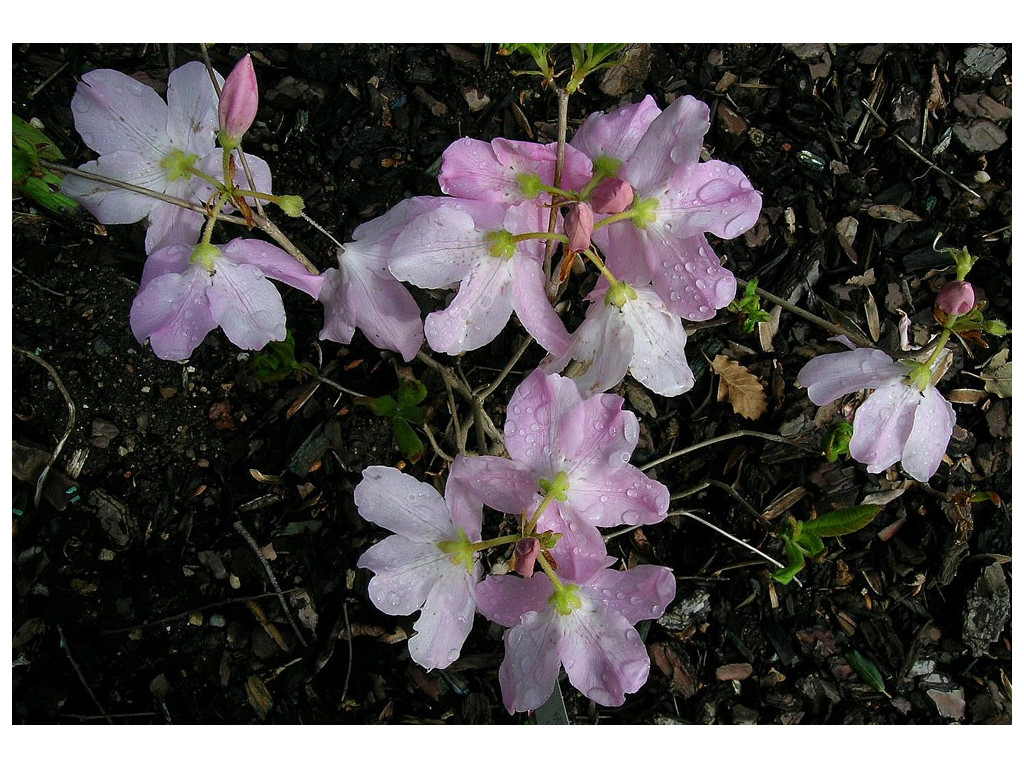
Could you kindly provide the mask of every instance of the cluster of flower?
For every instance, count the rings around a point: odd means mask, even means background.
[[[427,669],[444,668],[457,658],[477,612],[507,628],[500,682],[508,711],[535,709],[551,694],[561,665],[576,688],[598,703],[616,706],[645,682],[651,664],[634,624],[661,615],[675,593],[672,571],[652,564],[614,571],[599,527],[653,524],[667,516],[669,490],[628,463],[639,437],[639,423],[617,395],[603,394],[629,374],[658,394],[675,396],[693,387],[682,320],[707,321],[736,296],[736,279],[720,263],[705,234],[732,239],[754,225],[762,197],[736,167],[718,160],[701,161],[702,140],[710,125],[708,106],[686,95],[660,110],[649,95],[639,103],[588,117],[558,160],[557,144],[462,138],[445,150],[439,181],[443,196],[410,198],[358,228],[338,253],[338,265],[317,276],[276,245],[247,237],[212,245],[213,212],[238,210],[249,220],[257,201],[273,202],[295,216],[302,201],[273,195],[267,163],[240,152],[240,142],[257,113],[256,77],[247,55],[224,82],[195,62],[171,72],[165,103],[152,89],[118,72],[103,69],[85,75],[71,105],[77,129],[99,158],[66,178],[64,190],[105,223],[131,223],[148,216],[147,261],[131,314],[132,331],[162,359],[185,359],[216,326],[237,346],[253,350],[286,336],[284,307],[269,278],[301,290],[324,305],[322,338],[349,344],[357,328],[373,343],[411,361],[425,341],[433,350],[453,355],[480,348],[501,334],[512,314],[549,355],[519,386],[508,405],[503,434],[508,457],[458,455],[451,466],[444,495],[390,467],[370,467],[354,493],[359,513],[396,534],[371,547],[358,563],[375,572],[368,593],[379,610],[399,616],[421,610],[408,650]],[[937,470],[955,423],[955,413],[929,380],[957,319],[971,312],[975,299],[958,266],[959,281],[939,299],[944,332],[926,363],[898,362],[876,349],[856,349],[812,359],[797,377],[818,406],[863,389],[875,389],[858,410],[848,451],[877,473],[900,461],[908,474],[924,482]],[[581,324],[570,334],[552,300],[579,257],[591,262],[600,273]],[[457,289],[448,305],[423,318],[405,282],[426,289]],[[516,518],[519,532],[482,541],[483,506]],[[512,572],[483,574],[482,551],[496,546],[513,547]],[[244,165],[251,190],[235,186],[236,162]],[[563,268],[552,270],[553,243],[563,244]],[[558,374],[577,360],[573,379]],[[123,182],[158,194],[143,196]]]
[[[375,572],[368,591],[376,607],[389,614],[405,615],[421,609],[409,647],[411,658],[428,669],[444,668],[457,659],[477,612],[505,627],[505,658],[498,673],[504,701],[509,712],[537,709],[550,696],[562,665],[572,685],[599,704],[617,706],[646,682],[651,662],[634,624],[660,616],[676,594],[672,570],[650,564],[614,571],[598,527],[651,524],[666,518],[669,490],[628,463],[639,436],[639,424],[617,395],[601,394],[582,398],[573,380],[536,370],[524,380],[511,399],[504,432],[509,457],[458,456],[449,472],[444,499],[431,487],[389,467],[370,467],[354,493],[362,517],[395,532],[363,554],[358,564]],[[481,541],[482,505],[516,516],[520,533]],[[484,575],[478,552],[497,545],[514,545],[513,573]]]

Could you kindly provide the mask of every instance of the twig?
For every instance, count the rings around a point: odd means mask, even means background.
[[[481,402],[491,395],[511,371],[516,364],[532,343],[533,339],[529,334],[525,340],[516,351],[508,362],[493,381],[485,388],[476,391],[475,396],[479,398]]]
[[[47,479],[51,469],[56,462],[66,442],[73,430],[76,417],[76,410],[73,402],[68,392],[56,371],[50,364],[33,353],[16,345],[12,345],[13,349],[35,361],[47,370],[64,399],[68,412],[68,421],[63,434],[53,450],[47,463],[37,480],[34,501],[35,507],[39,506]]]
[[[893,134],[899,144],[922,162],[946,177],[956,185],[976,198],[981,200],[981,195],[956,178],[950,173],[946,171],[925,157],[904,139],[898,134]]]
[[[70,663],[80,681],[101,714],[108,724],[115,724],[100,702],[87,682],[82,671],[72,656],[62,629],[59,623],[56,627],[60,636],[61,644]]]
[[[237,520],[233,527],[245,540],[261,563],[267,575],[272,587],[293,630],[303,647],[307,647],[307,643],[291,613],[283,594],[269,563],[264,556],[258,544],[244,526],[241,520]]]
[[[236,603],[253,601],[272,596],[277,596],[277,592],[264,592],[263,594],[239,596],[207,604],[141,624],[124,627],[103,630],[100,634],[109,635],[130,632],[156,626],[165,625],[170,622],[189,617],[194,614]],[[300,591],[300,587],[284,591],[284,594]]]
[[[340,700],[344,702],[346,698],[353,664],[353,650],[352,635],[347,608],[347,604],[342,603],[348,647],[348,661],[344,681],[343,688]]]
[[[741,437],[758,437],[766,440],[784,444],[812,454],[818,453],[794,443],[789,439],[778,435],[751,430],[739,430],[734,432],[712,438],[675,451],[652,461],[640,467],[641,471],[645,472],[660,464],[717,443]]]
[[[318,381],[331,387],[341,392],[352,396],[361,398],[366,396],[353,390],[351,390],[341,385],[334,381],[319,375],[313,377]]]
[[[778,568],[785,568],[783,564],[751,545],[725,531],[704,519],[685,510],[671,511],[667,514],[671,516],[681,516],[690,518],[710,528],[723,536],[755,553]],[[794,578],[798,586],[802,586],[798,579]]]
[[[799,307],[784,299],[757,287],[755,291],[757,295],[810,322],[836,335],[845,335],[860,346],[867,347],[873,347],[872,342],[856,331],[837,325]],[[747,281],[737,278],[737,283],[742,287],[746,287]]]
[[[28,95],[28,99],[33,99],[51,82],[62,72],[68,67],[70,63],[69,61],[65,61],[58,69],[35,88],[30,91]]]

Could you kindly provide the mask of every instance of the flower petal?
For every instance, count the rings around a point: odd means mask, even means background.
[[[910,476],[921,482],[927,482],[938,469],[955,426],[956,416],[951,404],[933,387],[928,387],[923,394],[923,398],[915,413],[913,427],[905,445],[901,460],[903,468]]]
[[[193,267],[182,273],[166,273],[153,278],[139,293],[133,302],[130,314],[131,328],[141,344],[148,338],[156,357],[167,360],[186,360],[217,323],[212,315],[206,293],[209,287],[209,275],[199,267]]]
[[[652,96],[647,95],[641,102],[616,109],[608,113],[595,112],[588,117],[576,132],[571,142],[572,146],[585,152],[590,158],[595,159],[601,156],[613,157],[623,161],[628,160],[635,150],[637,145],[652,123],[662,113]]]
[[[654,287],[669,311],[689,320],[701,321],[713,318],[717,310],[726,307],[735,298],[737,283],[733,273],[721,265],[718,259],[703,233],[687,238],[673,238],[665,242],[643,237],[643,252],[648,264]]]
[[[635,624],[641,620],[659,618],[674,598],[676,590],[675,578],[671,568],[652,565],[639,565],[624,571],[602,569],[584,587],[611,609],[623,615],[630,624]]]
[[[278,281],[302,291],[313,298],[317,298],[322,286],[323,276],[312,274],[293,257],[282,249],[265,241],[246,238],[236,238],[220,248],[223,256],[236,264],[249,264],[255,266],[264,276]]]
[[[452,466],[449,476],[449,486],[454,482],[459,483],[482,503],[498,511],[515,515],[527,510],[535,509],[540,500],[537,478],[533,472],[521,467],[512,460],[495,456],[480,456],[464,457],[460,456]]]
[[[908,369],[880,350],[862,348],[842,352],[826,354],[814,358],[804,365],[797,375],[797,383],[807,388],[807,395],[812,402],[820,406],[830,403],[839,398],[864,388],[875,388],[888,385],[906,376]]]
[[[166,131],[168,107],[154,89],[116,70],[100,69],[83,74],[72,100],[71,107],[77,130],[86,144],[101,155],[122,151],[132,152],[156,164],[172,149]]]
[[[125,224],[140,221],[157,206],[157,201],[144,195],[74,175],[69,173],[65,176],[62,186],[64,193],[79,202],[100,222],[106,224]],[[145,156],[129,151],[118,151],[103,156],[98,160],[88,162],[81,166],[81,170],[161,192],[167,187],[166,173]]]
[[[167,98],[168,110],[166,128],[166,133],[177,148],[187,153],[198,154],[201,158],[215,147],[216,133],[219,127],[217,94],[205,65],[201,62],[194,61],[187,63],[171,72],[168,77]],[[224,78],[216,74],[218,84],[223,86]]]
[[[391,467],[381,466],[370,466],[363,471],[361,480],[354,490],[354,497],[360,517],[416,542],[433,544],[446,540],[454,540],[457,533],[444,500],[433,487]]]
[[[895,381],[875,390],[857,410],[854,420],[854,432],[849,445],[851,458],[867,465],[867,470],[872,473],[882,472],[900,460],[914,424],[916,412],[923,399],[919,390],[900,381]]]
[[[461,566],[444,569],[435,580],[423,605],[421,615],[414,625],[415,635],[407,642],[410,655],[415,662],[429,671],[436,668],[444,669],[458,658],[464,643],[473,627],[473,621],[476,609],[475,587],[483,568],[477,563],[474,574],[470,574]]]
[[[560,463],[552,463],[551,450],[556,444],[558,424],[564,414],[582,402],[582,398],[572,380],[556,375],[548,375],[536,369],[516,389],[508,403],[504,428],[505,444],[510,457],[524,467],[528,468],[540,477],[550,480],[561,468]]]
[[[669,491],[665,485],[649,478],[637,467],[625,466],[618,470],[593,475],[579,480],[573,479],[570,484],[569,499],[581,516],[596,526],[607,527],[622,525],[643,525],[656,523],[665,519],[669,503]]]
[[[680,318],[667,310],[659,297],[649,288],[636,288],[637,298],[627,302],[622,309],[626,322],[633,331],[633,349],[629,369],[631,375],[650,390],[666,397],[672,397],[691,390],[694,384],[694,377],[685,356],[685,345],[687,337]]]
[[[358,567],[369,569],[375,573],[368,586],[368,593],[371,600],[378,609],[390,615],[407,615],[423,606],[434,585],[448,572],[452,570],[450,557],[439,549],[435,543],[413,541],[401,535],[392,535],[373,545],[361,555],[357,562]]]
[[[250,264],[237,264],[227,258],[220,258],[216,264],[216,272],[213,276],[207,294],[212,315],[229,340],[241,349],[259,350],[271,341],[283,341],[286,337],[286,316],[282,300],[277,288],[270,283],[258,267]]]
[[[691,96],[687,95],[675,100],[653,121],[629,159],[620,170],[619,176],[632,184],[640,197],[660,196],[670,174],[677,169],[690,169],[698,164],[704,136],[710,128],[710,111],[707,105]]]
[[[686,237],[708,232],[725,239],[734,238],[746,231],[756,223],[761,209],[761,196],[742,172],[733,165],[714,159],[691,167],[677,170],[669,182],[669,190],[661,199],[657,212],[657,224],[670,229],[676,237]]]
[[[523,326],[544,349],[553,354],[562,354],[569,348],[571,337],[547,296],[542,264],[531,258],[517,256],[512,259],[513,283],[512,301],[516,314]]]
[[[503,626],[510,627],[518,624],[524,613],[544,611],[553,592],[551,581],[546,577],[525,579],[512,575],[488,575],[476,588],[478,610],[489,620]]]
[[[508,261],[499,257],[486,256],[474,263],[462,281],[458,292],[447,308],[432,313],[425,319],[424,334],[432,350],[453,355],[480,348],[497,337],[507,323],[512,313],[512,268]]]
[[[560,665],[557,640],[561,630],[561,617],[552,610],[547,609],[540,612],[528,612],[523,615],[520,623],[505,632],[505,655],[499,670],[499,679],[504,703],[509,713],[536,709],[546,701],[554,689]]]

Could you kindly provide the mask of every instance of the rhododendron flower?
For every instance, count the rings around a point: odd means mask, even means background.
[[[144,268],[139,291],[131,307],[130,322],[134,334],[141,344],[148,338],[155,354],[162,359],[186,360],[211,330],[221,327],[230,341],[241,349],[258,350],[271,341],[282,341],[286,338],[285,312],[280,293],[266,278],[272,278],[298,289],[316,298],[321,288],[323,277],[309,273],[284,251],[264,241],[238,238],[222,246],[206,245],[192,246],[180,244],[161,248],[149,257]]]
[[[690,96],[682,96],[662,112],[658,110],[650,96],[641,103],[606,114],[594,113],[583,124],[571,143],[591,156],[596,170],[629,183],[634,190],[633,217],[596,229],[593,240],[603,252],[608,267],[617,278],[637,285],[650,281],[671,312],[691,320],[708,320],[735,297],[736,285],[733,274],[722,267],[703,233],[729,239],[743,233],[757,221],[762,197],[736,167],[720,161],[699,162],[703,137],[710,126],[708,106]]]
[[[453,355],[479,348],[494,339],[504,328],[513,310],[528,332],[549,352],[560,353],[569,345],[569,335],[546,295],[543,265],[544,242],[537,239],[515,240],[515,235],[547,231],[547,210],[527,202],[509,207],[490,202],[441,198],[434,209],[412,218],[390,248],[389,269],[395,277],[423,288],[447,288],[459,283],[459,291],[447,308],[432,313],[425,319],[424,336],[432,349]]]
[[[553,550],[559,564],[558,585],[539,574],[529,580],[513,575],[488,576],[477,588],[478,609],[485,617],[509,629],[504,633],[505,656],[498,673],[504,704],[510,713],[535,709],[543,704],[553,692],[560,666],[565,668],[570,683],[586,696],[602,706],[620,706],[626,694],[637,691],[648,679],[650,662],[645,645],[634,625],[641,620],[660,617],[675,595],[675,580],[670,568],[645,564],[623,571],[608,569],[615,559],[608,557],[596,563],[587,559],[578,562],[570,549],[559,544]]]
[[[221,93],[218,109],[221,145],[228,149],[234,149],[252,124],[258,111],[258,87],[255,72],[250,55],[246,54],[237,63],[225,81]]]
[[[324,286],[319,298],[325,309],[325,323],[319,338],[349,344],[357,326],[376,347],[398,351],[406,361],[411,360],[421,347],[424,338],[420,309],[406,287],[400,283],[388,269],[389,249],[404,227],[411,212],[430,206],[429,199],[417,198],[403,201],[383,215],[357,227],[353,233],[353,240],[338,251],[338,268],[330,268],[324,272]]]
[[[536,370],[521,383],[509,401],[504,428],[505,444],[509,457],[479,456],[464,463],[465,481],[487,506],[509,514],[533,513],[546,493],[553,496],[537,522],[537,530],[561,533],[563,543],[591,559],[603,559],[607,552],[596,526],[636,525],[655,523],[666,517],[669,501],[668,489],[628,463],[639,439],[639,422],[633,413],[623,409],[623,398],[603,393],[584,399],[573,380]]]
[[[588,297],[591,303],[581,324],[573,334],[571,343],[564,355],[548,357],[542,364],[542,369],[549,372],[561,371],[572,359],[583,363],[583,371],[574,379],[582,392],[591,393],[605,391],[617,385],[628,372],[638,381],[652,391],[667,397],[672,397],[690,390],[694,384],[694,377],[685,357],[686,334],[679,316],[672,313],[650,285],[635,287],[620,282],[614,289],[602,283]]]
[[[475,590],[483,570],[470,543],[481,541],[482,507],[467,494],[460,483],[449,480],[443,498],[434,488],[390,467],[374,466],[366,469],[354,493],[359,515],[395,533],[371,547],[359,558],[358,565],[375,573],[369,584],[369,598],[380,611],[392,615],[407,615],[417,610],[422,611],[414,626],[417,634],[409,640],[408,647],[412,659],[427,669],[445,668],[457,658],[472,626],[476,608]],[[465,458],[457,457],[453,469]]]
[[[798,383],[806,387],[811,401],[820,406],[862,389],[875,389],[857,409],[853,424],[854,431],[849,446],[851,457],[867,465],[867,471],[875,473],[882,472],[899,461],[909,476],[925,483],[938,469],[955,425],[955,413],[952,407],[930,383],[923,390],[908,380],[908,368],[877,349],[855,349],[847,351],[823,355],[810,360],[797,375]]]
[[[81,166],[81,170],[125,182],[197,204],[206,203],[214,188],[191,172],[192,167],[218,177],[222,171],[221,150],[215,146],[219,125],[217,96],[204,64],[192,61],[169,73],[166,102],[150,87],[118,71],[100,69],[85,74],[77,88],[71,105],[76,127],[85,144],[101,156]],[[104,224],[133,223],[149,217],[145,251],[152,253],[162,247],[175,244],[195,245],[204,220],[203,215],[168,202],[70,174],[66,175],[62,189]],[[270,192],[270,167],[258,157],[246,155],[258,191]]]
[[[512,205],[537,199],[542,193],[541,187],[553,185],[557,154],[557,143],[544,145],[533,142],[514,141],[500,138],[487,142],[469,138],[455,140],[444,152],[438,181],[443,192],[454,197]],[[563,188],[577,189],[583,186],[591,176],[591,161],[585,154],[567,145],[561,182]]]

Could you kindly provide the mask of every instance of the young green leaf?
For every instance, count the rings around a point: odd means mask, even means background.
[[[838,509],[802,523],[802,533],[811,534],[817,537],[836,537],[855,532],[872,522],[881,510],[881,506],[876,504],[869,504]]]
[[[852,667],[862,679],[866,683],[879,692],[891,698],[885,689],[885,684],[881,673],[875,663],[864,656],[855,650],[851,650],[846,653],[846,657]]]
[[[786,552],[789,563],[786,567],[778,570],[771,574],[772,579],[781,584],[787,584],[805,567],[805,559],[803,550],[785,534],[780,534],[786,548]]]
[[[396,419],[394,423],[394,434],[396,442],[401,452],[410,462],[415,463],[421,458],[424,452],[424,446],[422,442],[408,423],[400,419]]]

